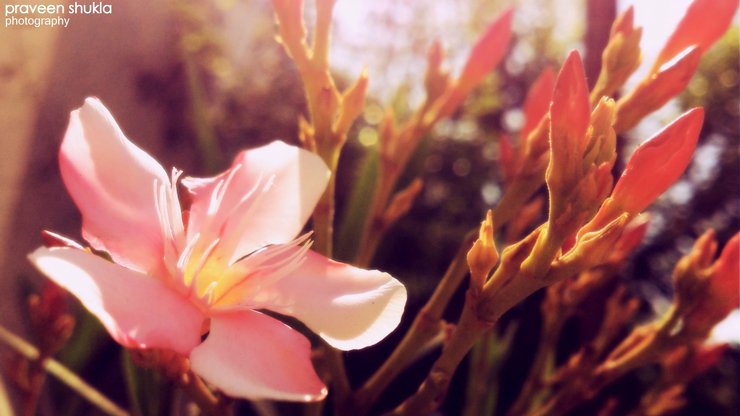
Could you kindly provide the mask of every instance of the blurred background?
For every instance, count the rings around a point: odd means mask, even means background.
[[[0,27],[0,238],[0,324],[29,339],[25,298],[44,281],[26,260],[26,255],[41,243],[40,230],[49,229],[80,240],[80,215],[65,191],[58,172],[57,153],[70,111],[80,106],[86,96],[97,96],[107,105],[129,137],[167,167],[175,166],[194,176],[213,174],[227,167],[236,151],[278,139],[297,144],[297,116],[306,113],[302,88],[294,66],[275,39],[275,26],[269,0],[199,0],[165,1],[134,0],[114,2],[112,15],[73,16],[67,28]],[[346,354],[352,383],[362,382],[382,362],[434,288],[464,236],[501,197],[498,139],[502,133],[518,131],[524,119],[520,108],[529,85],[547,64],[557,68],[570,48],[583,51],[591,83],[599,72],[600,54],[615,15],[633,3],[637,25],[643,25],[644,68],[632,80],[639,80],[689,3],[685,0],[439,0],[431,3],[408,0],[338,0],[335,11],[331,64],[342,90],[366,66],[371,77],[366,111],[351,131],[338,176],[337,257],[348,257],[354,250],[352,222],[346,212],[368,153],[377,145],[379,124],[385,107],[392,107],[402,120],[422,99],[425,52],[434,39],[442,42],[452,74],[459,70],[475,37],[504,7],[515,5],[514,38],[506,59],[453,117],[438,124],[414,158],[401,185],[420,175],[426,184],[412,211],[387,234],[372,265],[393,274],[409,287],[409,302],[402,326],[379,346]],[[737,23],[706,56],[686,91],[619,141],[622,157],[687,107],[705,105],[707,116],[699,147],[687,174],[655,204],[649,235],[620,279],[645,302],[638,318],[644,320],[665,309],[671,296],[670,272],[677,259],[689,251],[696,237],[709,227],[717,229],[720,244],[738,230],[738,152],[740,104],[738,100],[738,32]],[[75,334],[59,359],[122,405],[126,402],[118,347],[101,331],[96,321],[80,310]],[[735,336],[735,347],[724,354],[721,363],[691,384],[684,414],[737,415],[740,320],[738,313],[716,337]],[[506,409],[521,384],[538,333],[540,293],[507,314],[501,327],[517,323],[512,352],[503,366],[498,408]],[[42,414],[95,414],[93,410],[50,379]],[[634,402],[655,376],[648,371],[630,375],[576,414],[591,414],[611,394]],[[415,389],[431,363],[432,356],[414,365],[381,399],[382,406],[392,407]],[[571,322],[560,346],[563,358],[593,332],[586,315]],[[442,412],[453,415],[463,399],[465,370],[461,368]],[[462,291],[447,311],[452,319],[460,312]],[[0,364],[11,360],[9,350],[0,345]],[[307,1],[306,12],[310,23],[313,2]]]

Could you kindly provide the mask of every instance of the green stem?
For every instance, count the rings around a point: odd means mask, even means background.
[[[186,393],[188,397],[192,399],[206,416],[219,416],[227,413],[230,402],[224,400],[220,400],[216,397],[199,377],[190,370],[181,381],[181,387]]]
[[[563,325],[570,315],[570,309],[562,315],[558,315],[551,320],[545,318],[542,324],[541,335],[537,345],[538,347],[532,362],[528,375],[522,388],[520,389],[519,394],[513,405],[508,410],[507,414],[512,416],[524,414],[530,409],[536,405],[534,398],[542,396],[534,394],[542,387],[543,377],[551,371],[556,346]]]
[[[95,406],[105,414],[113,416],[129,416],[128,412],[121,408],[74,373],[52,358],[47,358],[42,361],[42,365],[45,370]],[[39,360],[40,356],[39,350],[31,344],[21,338],[0,325],[0,339],[27,359],[32,361]]]
[[[143,415],[143,407],[139,395],[139,390],[136,370],[130,355],[129,351],[125,349],[121,349],[121,362],[126,386],[127,394],[132,413],[135,415]]]
[[[189,96],[190,112],[191,118],[196,136],[196,143],[203,166],[208,173],[215,173],[222,163],[223,157],[219,148],[216,134],[208,118],[206,109],[207,105],[201,79],[195,64],[193,57],[186,53],[184,58]]]

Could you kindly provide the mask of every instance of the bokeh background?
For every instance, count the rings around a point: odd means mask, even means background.
[[[175,166],[196,177],[223,170],[238,150],[279,139],[297,144],[297,117],[306,112],[301,84],[293,64],[274,40],[275,26],[269,0],[113,1],[113,15],[74,16],[67,28],[0,27],[0,324],[29,339],[25,299],[43,280],[26,261],[26,255],[41,243],[40,230],[49,229],[79,239],[80,217],[60,180],[56,155],[70,111],[80,106],[86,96],[98,96],[110,109],[127,135],[165,166]],[[341,88],[367,66],[370,77],[370,92],[365,113],[351,131],[338,176],[337,257],[350,257],[356,243],[351,215],[346,215],[362,183],[358,175],[378,140],[377,129],[386,106],[402,118],[423,99],[424,55],[432,40],[442,41],[452,73],[459,69],[474,39],[502,8],[515,5],[515,39],[504,62],[466,102],[461,112],[436,126],[411,163],[402,185],[419,175],[426,181],[424,190],[411,211],[387,235],[372,265],[401,279],[409,289],[409,305],[400,329],[376,347],[346,354],[353,383],[361,382],[382,362],[433,289],[464,236],[501,197],[498,139],[502,133],[520,129],[523,120],[520,108],[529,85],[547,64],[557,68],[569,49],[578,48],[585,54],[589,80],[594,82],[611,22],[619,11],[634,3],[637,24],[644,26],[643,47],[646,67],[686,8],[687,0],[439,0],[431,3],[408,0],[339,0],[336,6],[331,61]],[[666,307],[671,294],[670,269],[706,228],[714,227],[722,243],[738,230],[739,167],[738,24],[706,56],[686,92],[618,141],[623,156],[688,106],[704,105],[708,112],[699,147],[687,174],[656,203],[648,236],[619,280],[644,301],[639,319],[647,319]],[[59,358],[121,404],[127,403],[118,349],[93,319],[79,311],[76,334]],[[541,294],[536,294],[506,315],[501,328],[517,324],[513,347],[503,366],[501,385],[491,387],[502,410],[515,399],[537,340]],[[689,386],[689,404],[682,414],[738,415],[738,347],[736,342],[715,367]],[[629,375],[576,414],[592,414],[604,398],[614,394],[632,404],[657,375],[649,370]],[[96,414],[61,385],[48,382],[42,414]],[[381,406],[393,406],[415,389],[431,363],[432,355],[413,366],[381,399]],[[558,350],[563,359],[594,332],[595,318],[586,312],[569,324]],[[453,415],[463,399],[466,368],[461,366],[443,412]],[[740,338],[738,313],[716,336]],[[451,319],[458,315],[463,295],[459,293],[448,312]],[[9,350],[0,345],[0,364],[9,361]],[[145,375],[156,388],[165,388],[151,374]],[[312,2],[308,1],[305,10],[311,22]],[[296,411],[295,406],[284,405],[282,412]],[[251,408],[245,405],[238,411],[249,415]]]

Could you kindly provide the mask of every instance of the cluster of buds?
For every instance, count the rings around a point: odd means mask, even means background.
[[[602,54],[602,66],[599,76],[591,93],[591,100],[593,105],[601,96],[612,96],[627,80],[640,64],[642,57],[639,45],[642,33],[642,28],[634,26],[634,9],[630,7],[615,20],[611,29],[609,41]]]
[[[713,261],[717,247],[713,231],[709,230],[695,242],[693,250],[679,261],[674,270],[674,280],[676,292],[673,303],[666,315],[659,320],[635,329],[607,358],[602,366],[602,371],[607,372],[617,371],[622,373],[638,366],[654,362],[659,362],[665,354],[683,345],[700,345],[705,341],[713,327],[728,315],[730,311],[740,306],[740,283],[737,278],[740,274],[740,234],[736,234],[725,246],[718,258]]]
[[[725,246],[717,261],[712,261],[718,248],[714,233],[711,229],[699,238],[690,253],[682,258],[676,266],[673,276],[676,290],[675,306],[683,317],[682,333],[690,338],[705,339],[714,326],[727,316],[732,310],[740,307],[740,235],[735,235]]]
[[[306,40],[307,35],[303,15],[303,1],[283,0],[273,0],[273,5],[279,29],[278,41],[283,45],[286,52],[296,63],[304,85],[310,116],[310,123],[302,118],[299,122],[300,131],[299,135],[305,147],[321,156],[330,167],[335,167],[339,152],[346,141],[349,129],[354,121],[364,110],[369,75],[364,70],[353,84],[344,91],[339,91],[330,72],[328,55],[330,39],[331,19],[334,4],[334,0],[320,0],[316,2],[316,20],[313,37],[313,42],[310,47]]]
[[[573,51],[566,60],[557,79],[550,108],[550,160],[546,173],[546,180],[550,197],[549,219],[546,227],[540,235],[536,246],[523,268],[535,276],[543,276],[565,239],[592,215],[607,195],[611,186],[611,171],[615,158],[615,135],[612,125],[614,114],[614,101],[607,98],[601,100],[591,115],[584,69],[579,54]]]
[[[427,66],[424,78],[426,96],[424,101],[405,122],[397,127],[393,111],[388,109],[380,126],[378,151],[379,155],[378,175],[373,195],[373,203],[365,221],[356,262],[364,266],[369,262],[383,234],[390,227],[389,218],[394,221],[400,217],[392,206],[394,204],[393,193],[399,179],[411,156],[417,148],[421,140],[438,121],[453,114],[463,103],[465,99],[501,61],[506,53],[511,36],[513,9],[507,9],[488,25],[486,30],[475,43],[459,76],[453,79],[443,67],[444,54],[440,42],[433,42],[427,54]],[[414,194],[414,183],[400,191],[400,195]]]
[[[642,414],[655,414],[680,408],[683,404],[682,396],[686,383],[715,363],[725,349],[723,345],[705,345],[709,331],[732,310],[740,306],[739,292],[740,260],[740,233],[731,238],[718,258],[713,261],[717,247],[713,232],[709,231],[698,239],[692,251],[680,260],[674,271],[676,293],[672,307],[661,319],[635,328],[612,350],[602,358],[607,347],[613,343],[614,337],[631,319],[638,305],[634,299],[625,298],[623,290],[618,290],[607,302],[604,321],[589,347],[581,350],[556,372],[549,382],[554,392],[532,413],[538,415],[566,413],[580,402],[593,397],[605,386],[630,371],[646,365],[659,364],[662,370],[660,380],[646,394],[638,407]],[[579,382],[571,382],[577,376]]]
[[[593,268],[588,268],[582,265],[575,267],[572,263],[568,266],[583,270],[583,271],[571,277],[560,280],[547,288],[547,295],[542,305],[543,319],[567,320],[576,309],[587,296],[596,290],[611,283],[625,263],[627,258],[643,240],[649,223],[649,215],[643,213],[627,224],[616,243],[611,247],[603,263]],[[568,275],[568,271],[563,269],[562,263],[552,267],[563,275]]]
[[[686,400],[683,395],[687,384],[694,378],[700,375],[716,364],[727,349],[727,344],[704,345],[700,343],[691,345],[681,345],[663,355],[660,361],[661,375],[660,381],[645,394],[638,405],[639,410],[643,414],[656,415],[673,413],[684,407]]]
[[[645,78],[632,90],[618,101],[618,113],[615,127],[618,132],[627,131],[636,125],[643,117],[659,108],[684,89],[697,69],[701,55],[726,32],[738,7],[737,0],[698,0],[693,2],[669,39],[662,49]],[[613,38],[620,35],[613,33]]]
[[[696,70],[701,56],[727,29],[738,5],[736,0],[698,0],[693,2],[660,53],[646,77],[635,87],[615,103],[613,127],[617,134],[626,132],[647,116],[683,90]],[[509,221],[539,188],[545,180],[545,172],[548,166],[550,136],[548,132],[551,123],[546,119],[549,113],[540,106],[530,103],[549,103],[553,86],[550,70],[546,69],[532,86],[525,102],[525,124],[519,135],[519,145],[515,146],[506,139],[501,142],[503,156],[502,165],[508,187],[495,211],[498,221],[503,224]],[[642,28],[634,26],[634,10],[629,8],[614,21],[607,46],[602,55],[602,68],[594,87],[589,94],[589,101],[592,107],[598,106],[605,96],[613,97],[640,64],[642,55],[639,46]]]

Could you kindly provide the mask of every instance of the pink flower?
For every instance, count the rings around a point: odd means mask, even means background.
[[[213,178],[186,178],[181,182],[191,195],[190,215],[183,215],[176,188],[181,171],[173,170],[170,177],[152,157],[128,141],[108,111],[98,99],[89,98],[81,108],[73,112],[59,155],[62,179],[83,217],[82,235],[94,249],[108,252],[114,262],[109,262],[71,242],[62,247],[38,248],[29,258],[41,272],[76,296],[100,320],[114,339],[124,347],[168,349],[190,357],[192,370],[230,396],[305,401],[322,399],[327,393],[310,362],[310,344],[304,336],[259,309],[296,317],[330,344],[344,350],[362,348],[378,342],[398,325],[405,304],[406,291],[402,284],[384,272],[363,270],[333,261],[309,250],[309,235],[298,236],[329,180],[329,171],[319,157],[304,150],[278,142],[240,153],[229,170]]]

